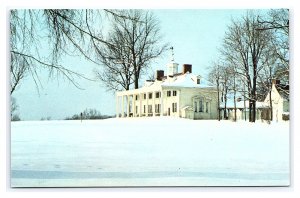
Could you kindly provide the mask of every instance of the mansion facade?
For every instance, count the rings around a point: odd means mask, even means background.
[[[199,75],[192,74],[192,65],[188,64],[184,64],[181,72],[178,72],[178,64],[172,61],[167,66],[167,76],[163,70],[156,71],[155,80],[148,80],[142,88],[116,92],[116,117],[141,117],[164,116],[169,116],[186,118],[191,119],[218,119],[218,104],[217,99],[218,95],[216,87],[212,86]]]

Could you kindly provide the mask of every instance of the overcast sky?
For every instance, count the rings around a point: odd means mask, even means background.
[[[217,48],[221,46],[221,42],[228,25],[230,24],[232,18],[238,18],[245,14],[247,10],[239,10],[153,10],[154,14],[160,22],[161,32],[163,36],[163,42],[167,42],[174,47],[174,57],[176,62],[179,63],[179,71],[181,71],[182,64],[186,63],[193,64],[192,72],[206,77],[207,69],[211,64],[212,61],[218,59],[218,50]],[[51,119],[64,119],[65,117],[80,113],[87,108],[93,108],[99,110],[102,114],[115,115],[115,96],[113,92],[107,92],[100,82],[88,81],[79,79],[78,82],[83,90],[78,89],[65,80],[48,79],[46,73],[41,71],[40,75],[42,80],[43,88],[38,92],[34,83],[29,76],[24,80],[19,88],[13,95],[16,99],[19,106],[19,112],[22,120],[39,120],[43,117],[51,117]],[[73,66],[78,71],[92,78],[93,74],[94,65],[80,58],[70,58],[66,57],[63,62]],[[166,53],[166,56],[153,62],[152,67],[153,71],[160,69],[166,70],[166,65],[170,60],[170,55]]]

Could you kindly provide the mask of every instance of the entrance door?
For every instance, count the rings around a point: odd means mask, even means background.
[[[170,116],[170,108],[168,108],[168,116]]]

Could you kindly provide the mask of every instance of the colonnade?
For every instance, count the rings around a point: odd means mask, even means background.
[[[145,117],[152,116],[161,116],[163,107],[162,92],[160,91],[152,91],[136,93],[129,92],[124,91],[126,92],[121,92],[117,93],[116,98],[116,117],[138,117],[147,116]]]
[[[116,92],[116,117],[141,117],[164,116],[171,116],[180,117],[181,113],[180,112],[180,99],[181,91],[177,89],[169,89],[164,90],[160,89],[161,90],[132,90],[120,92]]]

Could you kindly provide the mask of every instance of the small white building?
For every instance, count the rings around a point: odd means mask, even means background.
[[[240,100],[236,102],[235,106],[234,107],[234,103],[232,100],[228,100],[226,106],[226,115],[227,115],[229,120],[234,120],[235,113],[234,110],[236,107],[236,119],[239,120],[249,120],[249,102],[247,99],[246,101]],[[269,110],[269,106],[264,102],[258,102],[257,100],[256,105],[256,118],[257,120],[262,119],[262,112],[266,110]],[[220,115],[221,119],[227,119],[225,118],[224,118],[225,104],[221,102],[220,107],[221,112]]]
[[[192,65],[188,64],[184,64],[181,72],[178,72],[178,64],[172,61],[167,65],[167,75],[164,75],[164,70],[157,70],[155,80],[147,81],[144,86],[138,89],[116,92],[116,117],[140,117],[163,116],[169,116],[186,118],[191,119],[217,119],[218,116],[217,91],[216,87],[212,86],[199,75],[192,74]]]
[[[289,119],[289,96],[288,92],[289,90],[289,86],[280,84],[280,81],[277,80],[273,80],[272,83],[271,95],[272,105],[272,114],[273,116],[272,120],[276,121],[280,121],[284,119],[284,120]],[[269,92],[266,97],[264,101],[265,105],[266,105],[270,108],[271,108],[270,101],[270,92]]]
[[[272,83],[271,95],[272,105],[270,102],[270,93],[269,91],[263,102],[256,101],[256,119],[260,119],[277,121],[288,120],[289,118],[289,93],[288,95],[289,86],[280,84],[280,81],[276,80],[273,80]],[[233,120],[234,118],[234,109],[236,108],[237,111],[236,116],[237,121],[238,120],[250,118],[248,116],[249,110],[249,101],[243,101],[241,100],[236,102],[235,107],[233,101],[229,100],[226,104],[226,110],[228,119]],[[220,106],[221,112],[221,119],[224,119],[225,104],[221,102]],[[272,113],[270,112],[272,108]],[[271,117],[272,114],[272,119]]]

